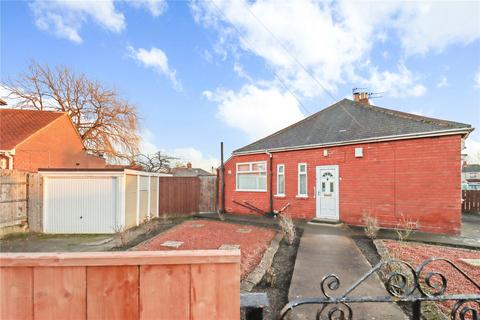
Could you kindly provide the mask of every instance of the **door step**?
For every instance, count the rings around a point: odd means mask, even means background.
[[[337,226],[342,224],[342,222],[338,220],[333,220],[323,219],[315,218],[308,222],[310,224],[326,224],[333,225]]]

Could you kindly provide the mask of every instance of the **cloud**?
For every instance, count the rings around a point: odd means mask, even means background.
[[[81,43],[83,40],[79,33],[85,24],[92,22],[99,25],[110,32],[119,33],[123,31],[126,27],[125,15],[114,6],[119,1],[109,0],[96,1],[92,0],[50,0],[48,1],[36,0],[29,4],[33,13],[36,25],[39,29],[53,33],[57,37],[69,40],[75,43]],[[151,14],[156,17],[163,13],[166,9],[166,2],[162,0],[128,0],[123,1],[135,7],[148,9]]]
[[[166,154],[179,158],[178,162],[184,163],[191,162],[194,167],[201,168],[210,172],[212,167],[217,168],[221,162],[215,157],[210,155],[206,155],[199,150],[193,147],[183,147],[179,148],[169,149],[162,148],[156,145],[154,141],[155,139],[154,134],[148,129],[145,128],[141,130],[141,135],[142,139],[140,145],[140,152],[144,154],[152,154],[158,151],[160,151]]]
[[[476,163],[480,164],[480,141],[477,137],[470,135],[465,142],[465,147],[467,148],[463,150],[462,153],[467,154],[467,158],[466,159],[468,163]]]
[[[273,86],[262,88],[252,84],[242,86],[241,91],[237,92],[229,90],[218,90],[215,92],[205,91],[203,95],[210,100],[218,103],[217,110],[217,117],[231,127],[239,129],[246,133],[250,139],[256,139],[276,131],[302,119],[304,116],[300,110],[298,102],[290,93],[281,91],[277,88]]]
[[[263,59],[267,65],[297,93],[308,98],[325,95],[325,88],[335,96],[339,87],[348,81],[353,83],[374,82],[380,77],[402,79],[402,87],[392,92],[393,84],[379,89],[400,97],[400,92],[416,96],[422,95],[426,88],[418,81],[417,76],[411,74],[404,62],[397,63],[402,66],[397,70],[381,70],[370,61],[370,54],[375,43],[389,41],[392,25],[397,31],[405,27],[403,3],[378,2],[373,6],[365,6],[365,2],[345,1],[335,2],[301,1],[280,2],[272,0],[249,2],[241,1],[200,1],[192,3],[191,9],[196,21],[203,26],[216,29],[219,34],[218,46],[222,46],[225,52],[230,52],[235,55],[240,51],[251,53]],[[415,11],[413,7],[407,12],[416,16],[422,14],[420,10]]]
[[[478,14],[480,11],[480,2],[476,1],[425,1],[415,2],[397,2],[402,7],[397,10],[399,14],[396,19],[393,19],[396,25],[402,45],[407,55],[416,54],[425,54],[432,50],[440,52],[448,46],[456,43],[467,44],[475,40],[480,38],[480,29],[478,19]]]
[[[167,76],[170,80],[176,90],[181,91],[182,87],[181,83],[177,80],[176,75],[176,71],[170,68],[168,64],[168,59],[166,54],[159,48],[153,47],[149,50],[141,48],[135,49],[128,45],[127,49],[129,53],[129,56],[138,61],[145,67],[154,69],[159,74]]]
[[[474,86],[475,88],[479,88],[480,90],[480,67],[479,67],[474,77]]]
[[[440,80],[437,84],[437,88],[443,88],[448,86],[448,80],[446,76],[442,76]]]
[[[145,8],[150,12],[152,16],[157,17],[164,13],[167,9],[168,5],[166,0],[126,0],[126,2],[134,7],[139,8]]]
[[[30,7],[33,11],[37,27],[45,31],[50,30],[58,37],[67,39],[73,42],[81,43],[82,39],[79,32],[83,24],[90,20],[98,24],[107,30],[118,33],[122,31],[126,26],[124,14],[117,11],[113,1],[67,1],[63,0],[41,1],[38,0],[31,3]]]
[[[425,86],[416,83],[415,79],[411,71],[403,64],[399,64],[396,72],[388,71],[379,72],[376,68],[372,68],[369,79],[358,79],[362,84],[368,86],[374,91],[380,91],[385,93],[383,94],[393,97],[406,97],[411,96],[416,97],[424,95],[427,90]]]

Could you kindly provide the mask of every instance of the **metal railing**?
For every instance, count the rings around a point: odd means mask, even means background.
[[[411,318],[416,320],[422,318],[422,302],[429,301],[455,301],[450,313],[450,319],[467,319],[478,320],[480,315],[480,284],[473,279],[460,268],[450,260],[441,258],[431,258],[422,262],[416,269],[406,262],[397,260],[382,261],[365,274],[343,293],[339,295],[332,295],[332,292],[340,289],[340,279],[334,274],[330,274],[321,279],[320,286],[323,296],[299,298],[289,302],[281,311],[280,319],[287,319],[287,315],[296,307],[303,305],[320,305],[314,319],[354,319],[351,304],[364,303],[385,303],[404,302],[412,305],[412,313]],[[447,294],[448,280],[444,274],[438,271],[432,270],[434,262],[442,262],[455,270],[457,274],[477,289],[477,293]],[[382,296],[349,296],[353,291],[377,272],[379,272],[388,295]]]

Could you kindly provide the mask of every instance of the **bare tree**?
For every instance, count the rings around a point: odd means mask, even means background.
[[[15,80],[9,80],[5,86],[9,91],[9,97],[17,101],[15,107],[28,109],[51,110],[67,112],[82,138],[87,151],[97,155],[105,155],[111,160],[133,160],[138,151],[140,138],[138,134],[138,122],[136,108],[126,100],[121,98],[119,94],[115,89],[109,88],[99,82],[88,79],[84,74],[76,74],[67,67],[61,65],[52,70],[48,65],[43,66],[34,61],[29,67],[27,72],[19,75]]]
[[[144,170],[151,172],[159,172],[168,173],[172,166],[170,161],[178,160],[178,158],[165,154],[160,151],[153,154],[141,154],[137,155],[136,159],[135,164],[142,166]]]

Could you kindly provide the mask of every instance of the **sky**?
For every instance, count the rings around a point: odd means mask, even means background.
[[[80,1],[55,0],[51,1],[1,1],[0,41],[1,49],[0,63],[1,83],[25,71],[32,60],[52,66],[64,65],[115,88],[127,99],[137,106],[140,118],[143,152],[152,153],[161,150],[208,170],[219,163],[219,143],[224,141],[226,159],[232,151],[310,115],[344,98],[351,98],[353,88],[365,88],[370,92],[382,93],[371,103],[384,107],[437,118],[467,123],[477,128],[469,137],[466,150],[469,162],[480,162],[480,2],[440,1],[397,2],[393,1],[219,1],[182,1],[170,2],[154,0],[122,1]]]

